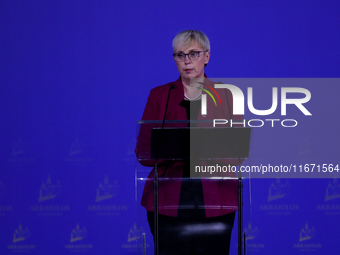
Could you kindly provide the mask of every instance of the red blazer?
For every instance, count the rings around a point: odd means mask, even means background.
[[[186,109],[180,105],[184,97],[184,92],[183,85],[180,78],[178,80],[155,88],[151,90],[143,115],[142,120],[163,120],[169,89],[172,84],[177,85],[171,92],[166,116],[166,120],[187,120]],[[202,179],[203,196],[204,200],[206,217],[214,217],[237,211],[238,207],[238,184],[237,180],[207,179]],[[176,217],[177,216],[181,187],[181,180],[183,172],[183,161],[172,161],[170,162],[158,162],[159,188],[159,213],[164,215]],[[222,88],[218,90],[223,106],[216,107],[212,99],[207,94],[207,116],[204,118],[199,112],[198,120],[226,119],[230,118],[225,92]],[[153,186],[154,168],[149,175],[145,185],[141,203],[148,211],[153,211]],[[146,152],[150,151],[150,131],[142,128],[139,135],[136,150],[137,157],[140,158],[142,152]],[[154,161],[150,160],[139,160],[142,165],[149,166],[154,166]],[[228,160],[228,162],[219,162],[225,164],[238,165],[238,160]],[[229,106],[232,113],[232,94],[228,91]],[[243,119],[243,116],[233,116],[233,119]],[[213,88],[215,84],[206,79],[206,83],[208,82]],[[166,177],[166,181],[161,179]],[[212,126],[211,122],[208,126]]]

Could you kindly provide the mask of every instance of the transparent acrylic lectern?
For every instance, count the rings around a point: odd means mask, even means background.
[[[202,245],[202,249],[223,249],[227,252],[229,248],[219,244],[228,243],[225,237],[234,225],[230,246],[230,254],[242,253],[246,238],[243,233],[242,218],[250,217],[249,202],[249,191],[246,195],[242,195],[243,180],[245,176],[240,175],[239,166],[246,163],[249,156],[250,128],[211,128],[211,121],[166,121],[162,129],[162,121],[138,121],[137,131],[135,183],[136,219],[134,229],[135,233],[133,241],[136,248],[137,254],[161,254],[168,249],[180,249],[182,253],[190,252],[190,245],[196,248]],[[230,220],[232,214],[236,214],[235,220]]]

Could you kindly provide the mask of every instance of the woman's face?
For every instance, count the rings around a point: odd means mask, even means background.
[[[182,78],[189,80],[191,78],[203,78],[204,76],[204,71],[205,63],[206,65],[209,61],[210,57],[210,52],[205,52],[202,48],[198,43],[194,41],[189,47],[181,45],[178,48],[175,53],[182,53],[187,54],[191,52],[196,51],[200,52],[199,54],[199,58],[196,60],[190,60],[188,56],[186,56],[184,60],[180,61],[175,60],[178,70]]]

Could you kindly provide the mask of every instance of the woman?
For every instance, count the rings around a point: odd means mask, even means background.
[[[189,178],[193,166],[192,161],[183,160],[179,161],[161,161],[158,168],[159,182],[159,248],[160,254],[228,254],[229,250],[231,232],[237,207],[237,182],[216,180],[198,179]],[[201,106],[202,88],[210,88],[213,83],[206,79],[204,70],[210,59],[210,41],[203,32],[196,30],[187,30],[178,34],[173,41],[173,56],[180,75],[179,80],[152,89],[141,120],[163,120],[170,87],[174,87],[171,91],[165,120],[192,120],[215,119],[219,118],[230,119],[228,105],[232,106],[232,99],[230,92],[221,98],[221,102],[225,107],[214,107],[214,103],[208,97],[207,104],[207,116],[201,115]],[[141,204],[147,209],[148,220],[152,234],[154,229],[153,222],[153,183],[154,169],[146,182]],[[141,130],[138,140],[136,152],[147,151],[150,143],[150,132]],[[140,160],[140,164],[152,166],[154,162],[146,160]]]

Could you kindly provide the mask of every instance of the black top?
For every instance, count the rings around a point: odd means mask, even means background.
[[[178,217],[205,218],[204,204],[203,195],[202,184],[201,179],[197,178],[190,178],[190,167],[193,170],[196,164],[193,160],[184,160],[184,163],[180,197]],[[188,120],[197,120],[198,115],[201,108],[201,100],[191,101],[184,100],[179,104],[186,109],[187,117]],[[189,127],[193,127],[198,125],[190,123],[192,124],[188,124]],[[196,163],[199,164],[199,162]]]

